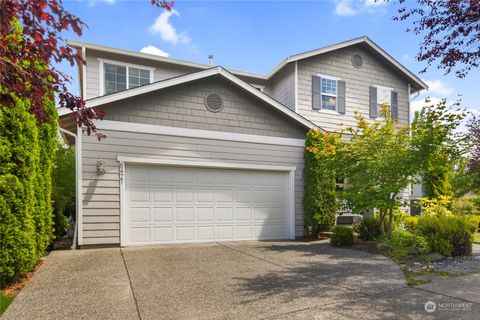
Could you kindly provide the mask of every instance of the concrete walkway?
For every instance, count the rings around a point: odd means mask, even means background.
[[[177,245],[119,249],[107,249],[54,252],[50,255],[29,284],[22,290],[1,319],[262,319],[378,319],[452,319],[478,319],[479,301],[469,300],[471,294],[461,295],[462,289],[444,294],[443,288],[407,288],[401,270],[387,258],[359,251],[333,248],[326,243],[274,242],[251,242],[247,243],[219,243],[199,245]],[[425,302],[432,300],[437,308],[432,314],[425,311]],[[471,290],[480,290],[480,285],[469,284]],[[446,304],[455,304],[456,309],[447,309]],[[471,302],[470,309],[466,311],[465,304]]]

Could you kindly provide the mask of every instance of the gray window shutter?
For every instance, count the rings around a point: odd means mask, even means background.
[[[371,118],[375,118],[378,116],[377,113],[377,88],[373,86],[370,86],[369,89],[369,106],[370,116]]]
[[[345,81],[338,80],[337,83],[337,99],[338,113],[345,114],[346,110],[346,97],[345,99],[346,93],[346,86]]]
[[[398,119],[398,92],[394,91],[392,91],[391,94],[391,114],[394,119]]]
[[[321,109],[321,77],[313,75],[312,78],[312,109],[319,110]]]

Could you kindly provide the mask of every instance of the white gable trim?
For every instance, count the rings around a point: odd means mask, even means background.
[[[95,120],[94,123],[97,128],[101,130],[105,130],[140,133],[164,135],[173,136],[195,138],[200,138],[218,140],[255,143],[263,144],[278,145],[304,147],[305,145],[305,140],[301,139],[267,136],[247,134],[234,133],[219,131],[204,130],[165,126],[118,121],[104,120]]]
[[[221,67],[217,67],[206,70],[170,79],[115,93],[91,99],[86,101],[86,106],[90,108],[132,97],[188,82],[216,75],[220,75],[234,83],[241,88],[267,103],[282,113],[308,128],[318,128],[317,126],[303,117],[288,108],[269,96],[235,76]],[[59,110],[59,117],[70,113],[73,111],[63,108]]]

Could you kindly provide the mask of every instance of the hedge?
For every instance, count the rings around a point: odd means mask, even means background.
[[[338,204],[336,198],[336,175],[333,169],[335,160],[334,159],[335,155],[332,149],[338,139],[338,136],[321,131],[312,129],[307,133],[306,142],[306,146],[304,154],[304,193],[303,198],[305,231],[304,236],[311,238],[316,238],[319,232],[328,230],[335,224],[335,215],[338,208]],[[311,151],[315,148],[315,153]]]
[[[8,107],[0,106],[0,285],[4,285],[9,280],[23,275],[31,270],[36,264],[53,238],[51,191],[51,173],[57,145],[57,126],[56,122],[57,114],[53,100],[45,100],[45,110],[53,120],[40,124],[30,112],[31,105],[28,100],[21,100],[17,99],[14,107]]]

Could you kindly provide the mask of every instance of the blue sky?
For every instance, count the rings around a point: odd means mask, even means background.
[[[64,0],[65,8],[80,17],[89,27],[81,38],[68,34],[64,35],[69,38],[137,51],[149,50],[175,58],[205,63],[209,54],[214,55],[216,65],[253,72],[266,73],[288,56],[365,35],[369,37],[413,72],[417,74],[425,65],[414,60],[421,38],[404,30],[410,26],[410,22],[396,22],[391,19],[399,6],[389,3],[376,3],[372,0],[347,1],[343,0],[297,1],[176,1],[174,12],[170,14],[150,5],[150,0]],[[463,106],[480,111],[478,92],[480,88],[480,70],[473,70],[466,79],[458,79],[453,75],[444,76],[443,71],[430,66],[428,73],[418,75],[431,86],[430,92],[423,94],[413,102],[414,109],[419,109],[423,97],[431,96],[434,102],[443,97],[452,101],[462,94]],[[76,68],[61,67],[76,80]],[[72,87],[73,92],[78,92],[76,81]]]

